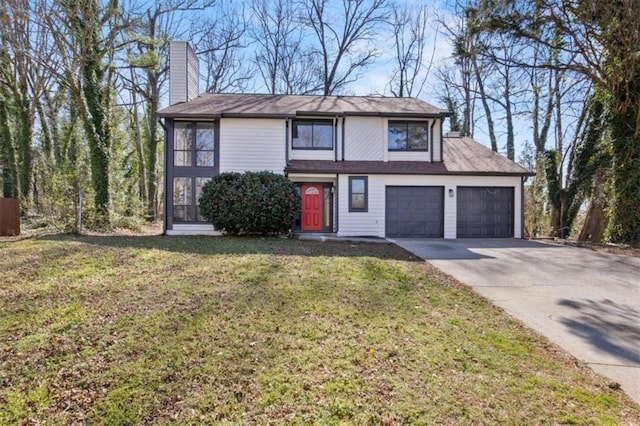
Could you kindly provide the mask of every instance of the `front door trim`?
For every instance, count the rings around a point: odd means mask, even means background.
[[[334,210],[334,187],[333,183],[327,182],[297,182],[296,185],[299,189],[299,193],[302,200],[301,211],[301,215],[299,219],[299,227],[296,232],[311,233],[329,233],[333,232]],[[308,212],[305,212],[306,191],[309,191],[308,197],[316,196],[313,192],[317,191],[319,196],[319,226],[314,226],[309,223],[311,219],[307,216]],[[327,213],[328,215],[328,225],[327,222]]]

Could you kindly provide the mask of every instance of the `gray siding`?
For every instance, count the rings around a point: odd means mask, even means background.
[[[386,129],[384,119],[379,117],[363,117],[349,116],[345,122],[345,160],[364,161],[379,161],[383,160],[383,156]]]
[[[220,172],[268,171],[283,174],[285,166],[285,155],[286,131],[285,120],[279,119],[222,118],[220,122]]]
[[[199,62],[195,53],[191,47],[187,42],[171,41],[169,48],[170,75],[169,100],[170,105],[195,99],[198,95],[199,91]]]

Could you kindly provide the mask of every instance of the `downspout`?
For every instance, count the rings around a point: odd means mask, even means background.
[[[440,158],[440,162],[443,162],[444,160],[443,145],[444,134],[443,127],[443,122],[444,121],[440,120],[440,152],[441,156]]]
[[[334,131],[333,135],[334,139],[334,161],[337,162],[338,160],[338,137],[337,133],[338,129],[338,124],[339,116],[334,117]]]
[[[521,239],[525,239],[525,215],[524,208],[525,204],[524,183],[526,178],[525,176],[521,176],[521,201],[520,205],[521,215]]]
[[[173,120],[169,120],[172,121],[165,126],[165,125],[161,123],[165,134],[164,140],[165,144],[164,167],[165,172],[164,193],[164,209],[163,232],[165,236],[170,225],[172,230],[173,228],[172,217],[169,212],[170,212],[169,199],[170,201],[170,186],[173,181],[173,154],[172,150],[173,140],[173,135],[171,135],[169,130],[173,131]],[[171,198],[171,209],[173,204],[172,197]]]
[[[289,123],[290,119],[286,117],[285,122],[285,165],[288,166],[290,165],[289,158]]]
[[[343,116],[342,125],[342,142],[341,146],[342,156],[342,161],[345,161],[345,128],[346,116]]]
[[[339,183],[339,173],[336,174],[335,198],[335,207],[334,205],[335,211],[335,218],[336,216],[335,225],[335,232],[338,233],[339,231],[339,199],[339,189],[338,191]]]
[[[436,120],[434,119],[431,123],[430,129],[430,133],[429,138],[431,145],[431,150],[430,148],[431,153],[430,158],[431,163],[433,163],[434,159],[433,153],[434,147],[433,139],[434,129],[435,124]]]
[[[166,235],[168,218],[168,207],[167,202],[168,194],[167,189],[168,185],[167,181],[169,180],[167,171],[168,171],[168,134],[167,128],[162,120],[158,118],[157,122],[162,128],[164,132],[164,139],[165,149],[164,162],[165,160],[164,168],[165,172],[164,187],[165,185],[164,193],[163,208],[164,212],[163,223],[163,235]]]

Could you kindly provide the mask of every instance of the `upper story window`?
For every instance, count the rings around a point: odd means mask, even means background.
[[[428,123],[420,121],[388,121],[388,149],[391,151],[428,151]]]
[[[214,167],[215,126],[214,123],[187,123],[175,122],[174,149],[174,166],[183,167]]]
[[[292,147],[295,149],[320,149],[329,150],[333,149],[333,120],[312,120],[306,119],[304,120],[294,120],[292,123]]]

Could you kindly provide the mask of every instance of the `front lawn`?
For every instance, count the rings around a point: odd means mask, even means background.
[[[60,236],[5,243],[0,247],[0,424],[139,423],[318,424],[558,424],[631,424],[640,418],[640,408],[576,361],[448,277],[393,245],[298,241],[282,239],[143,237],[79,237]]]

